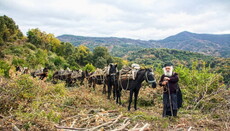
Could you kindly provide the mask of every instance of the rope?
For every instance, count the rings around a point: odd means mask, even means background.
[[[118,86],[120,81],[120,84],[123,90],[124,88],[127,92],[127,90],[129,86],[129,76],[128,78],[126,73],[126,76],[128,79],[127,85],[125,89],[122,85],[121,78],[121,73],[120,71],[119,76],[118,80],[119,78],[118,82]]]

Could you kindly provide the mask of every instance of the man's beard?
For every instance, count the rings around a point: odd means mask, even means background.
[[[167,69],[163,68],[164,74],[166,76],[172,76],[173,72],[173,67],[171,67],[170,71],[166,71],[166,70]]]

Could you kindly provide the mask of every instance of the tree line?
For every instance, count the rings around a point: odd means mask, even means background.
[[[128,62],[120,58],[111,56],[106,47],[95,47],[93,51],[92,51],[87,47],[83,45],[80,45],[76,47],[72,44],[68,42],[62,42],[58,39],[52,34],[42,31],[37,28],[35,29],[30,29],[27,33],[25,37],[12,19],[4,15],[5,16],[0,16],[0,46],[1,50],[0,54],[1,60],[0,62],[2,70],[1,72],[6,76],[8,76],[7,72],[8,68],[11,64],[17,66],[17,65],[24,66],[34,69],[42,67],[47,67],[52,70],[61,69],[59,68],[65,69],[68,67],[73,70],[79,69],[83,69],[87,70],[92,71],[96,68],[102,68],[111,63],[117,63],[119,68]],[[7,61],[3,61],[4,58],[10,57],[12,58]]]

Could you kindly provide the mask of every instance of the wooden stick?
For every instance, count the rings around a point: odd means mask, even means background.
[[[147,123],[139,130],[142,131],[143,131],[151,125]]]
[[[127,122],[119,127],[111,131],[120,131],[125,129],[130,123],[130,121]]]
[[[126,118],[123,123],[124,124],[131,118]]]
[[[1,119],[5,117],[6,116],[4,116],[0,114],[0,117]]]
[[[67,121],[74,118],[79,116],[80,115],[76,115],[69,117],[63,120],[61,120],[61,123],[65,121]]]
[[[132,130],[136,129],[139,124],[138,123],[130,130]]]
[[[13,131],[20,131],[20,130],[16,125],[12,123]]]
[[[67,127],[55,125],[56,128],[58,129],[62,129],[75,130],[87,130],[87,128],[77,128]]]
[[[119,115],[113,123],[113,124],[117,123],[119,119],[124,115],[122,114],[120,115]]]
[[[75,124],[77,119],[76,119],[72,122],[71,127],[72,128]]]
[[[191,125],[188,130],[189,131],[191,131],[192,127]]]
[[[106,126],[112,124],[112,125],[116,123],[117,121],[118,123],[118,121],[123,115],[122,114],[120,115],[114,120],[108,122],[100,125],[96,127],[91,128],[90,130],[93,130],[91,131],[98,129],[98,128]]]

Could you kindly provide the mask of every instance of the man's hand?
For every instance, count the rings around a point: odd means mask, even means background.
[[[166,85],[168,82],[169,81],[164,81],[163,80],[162,85]]]
[[[164,77],[165,82],[166,81],[169,81],[171,79],[168,77]]]

